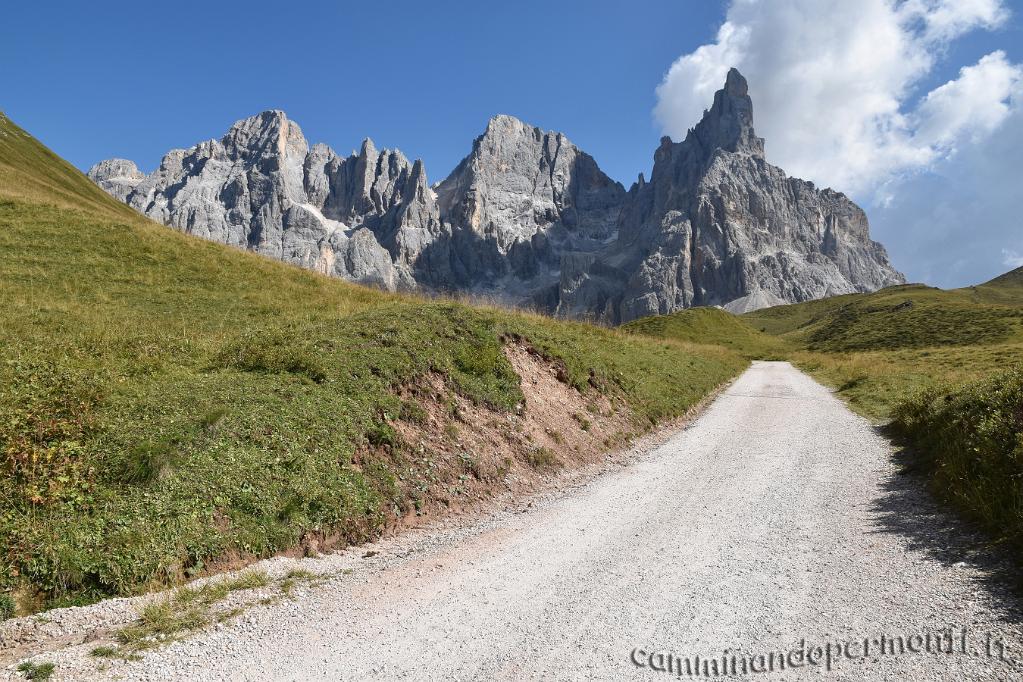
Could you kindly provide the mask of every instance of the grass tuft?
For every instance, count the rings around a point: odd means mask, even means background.
[[[55,670],[55,665],[51,662],[45,662],[37,663],[29,661],[24,661],[17,666],[17,670],[22,673],[25,679],[32,680],[45,680],[50,678]]]
[[[561,463],[553,451],[545,447],[542,446],[531,449],[526,456],[527,462],[532,466],[536,468],[552,468],[561,466]]]
[[[130,652],[150,648],[173,640],[182,635],[205,626],[213,620],[223,621],[242,611],[237,609],[215,614],[214,606],[225,599],[232,592],[263,587],[271,583],[264,571],[248,570],[225,579],[209,581],[196,588],[188,587],[179,588],[170,595],[148,603],[139,610],[139,617],[136,622],[120,629],[117,633],[117,642]]]
[[[290,596],[295,586],[301,582],[310,583],[320,580],[316,574],[304,569],[293,569],[287,573],[280,583],[281,592],[286,596]]]

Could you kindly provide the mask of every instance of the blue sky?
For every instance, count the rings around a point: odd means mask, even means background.
[[[707,2],[591,0],[559,3],[519,0],[513,3],[435,2],[206,2],[145,3],[135,2],[68,3],[59,13],[41,3],[19,3],[5,10],[0,49],[5,68],[0,109],[83,170],[102,158],[119,155],[136,161],[144,171],[153,170],[166,150],[221,136],[234,121],[271,107],[285,110],[312,142],[326,142],[343,154],[366,138],[424,160],[431,181],[440,180],[466,155],[492,115],[506,112],[543,128],[560,130],[596,157],[609,174],[627,183],[650,164],[661,132],[651,116],[656,87],[668,66],[684,50],[713,34],[724,13],[723,7]]]
[[[1023,59],[1023,0],[864,0],[863,4],[836,0],[737,0],[719,3],[695,0],[480,3],[206,2],[19,3],[7,9],[0,31],[0,109],[82,170],[104,157],[125,156],[150,172],[165,151],[222,135],[234,120],[277,107],[300,124],[310,142],[325,142],[344,154],[366,138],[424,160],[431,181],[441,180],[465,154],[492,114],[509,113],[535,125],[564,132],[626,187],[650,166],[659,137],[667,131],[676,137],[695,121],[729,64],[739,66],[750,79],[758,132],[767,138],[768,158],[791,172],[850,193],[869,212],[875,237],[887,245],[897,266],[913,279],[951,287],[979,281],[1023,262],[1023,232],[1005,193],[988,196],[1000,186],[1021,186],[1014,145],[1023,145],[1022,97],[992,96],[976,107],[962,104],[996,88],[1021,89],[1013,74]],[[928,95],[950,80],[959,84],[929,99]],[[855,6],[855,16],[842,17],[841,9]]]

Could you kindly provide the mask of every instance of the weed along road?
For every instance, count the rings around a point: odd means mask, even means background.
[[[914,476],[899,473],[890,444],[824,388],[786,362],[756,362],[688,427],[631,464],[521,510],[503,512],[469,526],[412,533],[318,561],[348,562],[338,579],[296,592],[294,599],[251,610],[242,617],[99,674],[128,679],[332,680],[391,679],[664,679],[713,676],[749,679],[944,680],[1023,679],[1023,641],[1018,610],[998,561],[956,521],[938,510]]]

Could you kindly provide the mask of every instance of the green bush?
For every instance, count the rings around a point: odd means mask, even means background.
[[[957,387],[942,386],[925,390],[897,405],[893,413],[893,428],[912,445],[915,455],[930,474],[936,492],[998,537],[1007,539],[1018,547],[1023,543],[1023,367],[1016,367],[988,379]]]
[[[6,620],[11,618],[15,615],[16,607],[13,597],[7,594],[0,594],[0,621]]]
[[[246,332],[226,346],[221,353],[220,359],[222,366],[253,372],[302,374],[317,383],[322,383],[327,377],[325,367],[315,356],[305,340],[300,338],[296,332],[279,329]]]
[[[377,447],[385,446],[396,447],[399,443],[399,438],[397,433],[391,425],[385,422],[375,422],[366,432],[367,439],[370,444]]]

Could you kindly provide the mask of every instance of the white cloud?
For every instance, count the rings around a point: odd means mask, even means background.
[[[1008,16],[1001,0],[771,0],[733,0],[715,41],[679,58],[671,67],[657,91],[655,115],[666,133],[679,140],[699,119],[730,66],[736,66],[749,80],[757,132],[766,139],[768,159],[795,175],[856,194],[873,193],[890,198],[891,183],[906,172],[927,168],[955,153],[963,141],[978,140],[1000,126],[1020,98],[1010,98],[1023,79],[1021,66],[1009,63],[1003,52],[993,52],[962,71],[956,79],[926,94],[918,106],[911,106],[920,82],[934,71],[935,61],[956,38],[974,29],[998,27]]]
[[[1002,24],[1008,17],[1009,13],[999,0],[908,0],[899,11],[907,20],[918,21],[924,28],[925,38],[930,41],[948,41],[976,27],[994,28]]]
[[[1003,264],[1004,265],[1012,269],[1023,267],[1023,255],[1021,255],[1015,251],[1002,248]]]
[[[888,205],[875,205],[869,209],[872,236],[885,244],[894,262],[910,279],[944,287],[964,286],[983,282],[1023,263],[1015,261],[1023,254],[1022,227],[1019,210],[1020,176],[1019,158],[1023,158],[1023,107],[1016,106],[994,134],[976,143],[962,144],[955,155],[937,162],[925,170],[895,178],[889,188],[893,198]]]
[[[922,101],[917,110],[918,125],[916,131],[915,142],[938,149],[952,149],[956,141],[968,134],[973,142],[979,141],[998,128],[1009,115],[1015,89],[1023,79],[1023,68],[1008,62],[1004,52],[997,51],[983,57],[976,65],[962,68],[958,78],[932,90]]]

